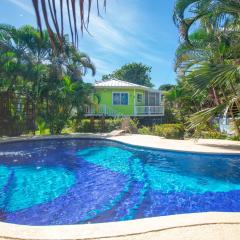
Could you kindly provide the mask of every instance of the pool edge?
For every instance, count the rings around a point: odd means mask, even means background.
[[[168,231],[175,229],[180,229],[178,230],[189,228],[218,225],[236,225],[240,230],[240,213],[235,213],[210,212],[206,213],[198,213],[174,215],[134,220],[119,222],[103,223],[79,225],[42,226],[29,226],[6,223],[0,222],[0,239],[22,239],[43,240],[47,239],[51,240],[56,239],[74,239],[78,240],[103,239],[111,238],[115,239],[123,237],[128,237],[142,235],[149,233]]]
[[[124,144],[129,146],[136,147],[141,147],[156,150],[168,151],[186,153],[201,154],[230,155],[240,155],[240,152],[223,152],[225,151],[219,152],[209,151],[190,149],[179,149],[173,148],[176,146],[172,146],[168,148],[166,148],[158,146],[150,146],[143,143],[130,143],[129,140],[123,139],[122,140],[122,136],[112,136],[108,134],[89,134],[73,133],[75,134],[57,135],[35,136],[28,136],[12,137],[0,138],[0,144],[2,143],[15,142],[23,141],[36,140],[41,140],[48,139],[46,140],[57,139],[100,139]],[[123,135],[127,137],[130,136],[128,135]],[[167,142],[170,139],[166,139]],[[138,136],[142,136],[144,135],[140,135]],[[229,140],[224,140],[227,141]]]
[[[227,228],[227,226],[234,226],[236,231],[232,231],[235,235],[240,232],[240,213],[238,212],[230,213],[232,212],[209,212],[207,213],[199,213],[183,214],[149,218],[127,221],[122,222],[104,223],[77,225],[45,226],[29,226],[0,222],[0,240],[20,239],[43,240],[47,239],[51,240],[56,239],[77,239],[82,240],[105,239],[132,239],[131,236],[141,236],[145,234],[162,233],[176,230],[180,233],[189,229],[192,235],[191,240],[195,239],[193,234],[197,235],[195,227],[211,229],[211,233],[216,233],[215,227],[223,228]],[[73,135],[53,136],[48,136],[22,137],[1,139],[0,143],[9,142],[15,142],[29,140],[60,139],[104,139],[132,146],[141,146],[139,145],[130,144],[120,140],[112,139],[106,135],[98,135],[92,134],[88,135],[84,134],[71,134]],[[235,155],[239,155],[239,153],[220,153],[218,154]],[[200,153],[193,151],[185,151],[180,151],[181,152]],[[200,239],[218,239],[209,237],[210,235],[205,238]],[[161,148],[151,147],[154,149],[166,150]],[[208,152],[199,152],[206,154],[212,154]],[[179,150],[173,150],[165,149],[168,151],[177,151]],[[175,239],[182,239],[177,235]],[[141,147],[151,148],[147,146],[143,146]],[[159,239],[167,239],[165,238],[156,238]],[[231,240],[239,238],[231,238]]]

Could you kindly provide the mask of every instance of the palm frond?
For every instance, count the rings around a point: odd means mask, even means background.
[[[190,41],[189,36],[190,29],[196,21],[200,21],[208,28],[221,28],[224,22],[228,21],[229,18],[239,18],[240,12],[240,2],[237,0],[181,0],[177,0],[174,11],[174,21],[176,25],[179,29],[182,39],[192,45],[191,39]],[[185,13],[188,12],[188,14]]]
[[[214,64],[208,63],[206,62],[196,67],[187,77],[190,83],[197,89],[201,91],[203,91],[207,89],[205,88],[216,87],[221,87],[228,88],[232,86],[230,85],[235,85],[240,75],[240,66],[232,64]]]
[[[226,102],[217,106],[210,108],[205,109],[194,114],[190,117],[188,124],[188,130],[193,129],[203,124],[208,122],[215,117],[219,115],[219,114],[224,112],[227,106]]]
[[[64,17],[63,10],[66,5],[67,7],[68,21],[69,23],[72,41],[72,42],[76,47],[78,43],[78,32],[79,32],[78,28],[77,13],[80,13],[80,17],[79,22],[80,30],[83,34],[84,30],[88,31],[88,26],[90,19],[90,14],[92,6],[93,0],[60,0],[60,3],[57,5],[55,0],[32,0],[32,2],[35,12],[38,27],[41,33],[43,32],[43,24],[45,24],[51,40],[53,48],[56,48],[56,39],[53,33],[56,32],[57,39],[60,43],[60,46],[62,46],[64,35],[65,35],[64,30]],[[97,7],[98,14],[100,14],[99,7],[99,0],[95,0]],[[102,3],[105,9],[106,7],[106,0],[102,0]],[[85,16],[84,9],[87,9],[87,16]],[[48,4],[45,2],[48,1]]]

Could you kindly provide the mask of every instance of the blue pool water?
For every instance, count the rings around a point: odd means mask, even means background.
[[[56,139],[54,140],[43,140],[6,143],[0,144],[0,221],[31,225],[46,225],[69,224],[91,223],[128,220],[149,217],[186,213],[215,211],[240,212],[240,155],[217,155],[176,152],[134,147],[110,141],[87,139]]]

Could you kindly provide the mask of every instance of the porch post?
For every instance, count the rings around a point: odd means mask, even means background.
[[[134,115],[135,117],[137,113],[136,112],[136,92],[134,87]]]
[[[106,116],[107,112],[107,107],[105,103],[104,105],[104,113]]]

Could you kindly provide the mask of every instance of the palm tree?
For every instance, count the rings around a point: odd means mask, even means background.
[[[9,110],[10,118],[15,117],[28,121],[28,116],[30,112],[31,125],[39,115],[51,116],[55,125],[56,117],[64,117],[64,124],[67,117],[68,119],[71,111],[63,111],[65,114],[54,116],[53,105],[57,109],[63,109],[66,107],[71,110],[74,107],[80,109],[88,98],[91,88],[89,84],[85,84],[82,79],[89,69],[95,74],[95,67],[87,55],[78,51],[65,37],[62,45],[62,49],[54,51],[51,46],[51,41],[47,31],[43,31],[42,34],[36,29],[30,26],[25,26],[18,29],[8,25],[0,25],[0,96],[4,96],[8,96],[8,100],[4,97],[4,102],[9,102],[8,106]],[[22,107],[17,111],[20,102]],[[55,46],[59,46],[57,40]]]
[[[190,128],[194,128],[200,125],[204,122],[210,121],[213,117],[228,111],[234,121],[237,135],[240,135],[240,128],[235,118],[236,114],[232,111],[234,107],[240,113],[240,101],[239,97],[240,85],[240,70],[239,66],[240,62],[240,40],[239,30],[240,26],[240,15],[239,13],[240,5],[239,1],[189,1],[179,0],[176,5],[175,12],[175,20],[183,39],[176,53],[176,70],[183,75],[182,77],[186,78],[191,86],[195,89],[195,95],[204,93],[208,93],[205,100],[211,104],[209,105],[203,104],[202,109],[198,112],[192,115],[190,119]],[[200,21],[200,27],[195,31],[190,33],[190,28],[196,21]],[[189,10],[193,16],[186,18],[185,16]],[[208,101],[212,96],[213,102]]]
[[[76,48],[76,47],[71,44],[65,39],[63,45],[63,52],[62,54],[62,49],[57,56],[58,59],[61,58],[63,66],[64,66],[68,75],[71,76],[72,80],[75,81],[82,80],[82,76],[85,76],[89,70],[91,71],[93,76],[96,74],[96,69],[94,65],[88,55],[82,52],[79,52]]]
[[[182,38],[189,43],[191,43],[189,36],[190,30],[193,25],[198,22],[207,29],[212,28],[216,29],[222,27],[222,24],[224,24],[230,19],[228,18],[232,19],[238,23],[240,14],[240,2],[237,0],[178,0],[175,5],[174,14],[174,23],[178,26]]]

